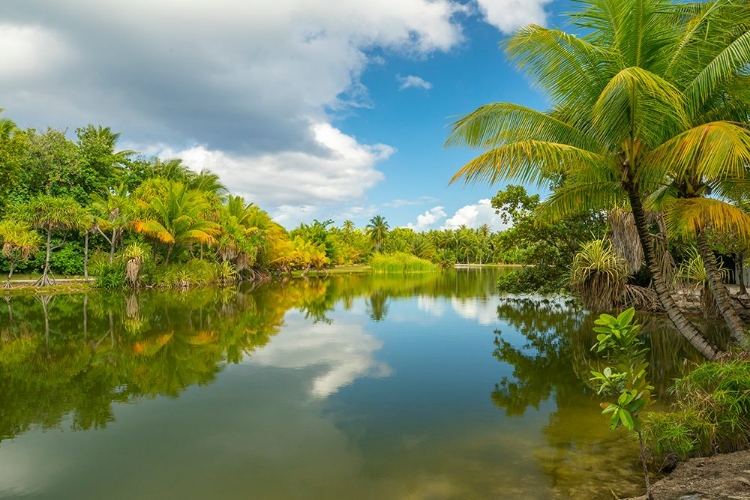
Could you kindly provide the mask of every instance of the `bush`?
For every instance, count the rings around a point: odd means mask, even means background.
[[[384,254],[378,253],[373,256],[370,264],[374,272],[379,273],[390,273],[394,274],[403,273],[410,273],[433,272],[438,269],[436,265],[429,261],[404,252],[396,252],[392,254]]]
[[[55,274],[69,276],[83,274],[83,246],[78,242],[67,242],[63,247],[53,252],[50,257],[50,269]],[[44,252],[39,252],[43,254]]]
[[[116,261],[112,264],[105,263],[100,268],[96,282],[96,286],[99,288],[110,289],[120,289],[126,286],[125,268],[122,262]]]
[[[497,283],[498,290],[504,293],[523,294],[527,293],[544,294],[568,293],[568,280],[567,271],[562,269],[562,266],[555,267],[532,266],[512,271],[499,277]]]
[[[683,378],[676,380],[673,389],[675,396],[674,412],[651,412],[646,416],[644,434],[656,460],[663,463],[674,457],[681,459],[697,456],[706,456],[721,452],[731,452],[750,447],[750,361],[732,361],[705,363]]]

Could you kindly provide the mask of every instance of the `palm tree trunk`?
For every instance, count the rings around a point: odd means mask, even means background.
[[[117,229],[113,229],[113,230],[110,242],[110,248],[109,263],[112,264],[113,262],[116,247],[117,241]]]
[[[622,182],[623,187],[628,195],[635,223],[646,263],[651,272],[655,290],[660,302],[668,316],[679,332],[707,359],[712,360],[718,356],[719,352],[685,316],[675,303],[670,290],[662,275],[655,257],[644,209],[638,192],[633,182]]]
[[[744,325],[732,304],[732,300],[726,288],[721,280],[719,271],[715,261],[715,257],[709,246],[707,238],[704,231],[699,230],[696,235],[698,250],[702,258],[708,277],[708,285],[714,297],[720,313],[729,327],[732,338],[740,344],[744,349],[748,349],[748,339],[744,331]]]
[[[171,255],[173,250],[173,245],[171,244],[168,245],[168,250],[165,261],[165,265],[168,265],[170,260]]]
[[[42,286],[47,286],[51,284],[48,276],[49,274],[50,259],[51,253],[51,228],[47,228],[46,249],[46,253],[45,264],[42,277],[38,280],[36,284]]]
[[[14,270],[15,264],[14,260],[10,260],[9,263],[9,272],[6,283],[5,288],[10,288],[11,284],[11,280]]]
[[[89,231],[85,231],[85,236],[84,260],[83,266],[84,264],[84,278],[88,283],[88,267],[89,245]]]
[[[741,252],[736,254],[736,259],[738,270],[737,269],[738,282],[740,289],[740,295],[747,295],[748,293],[745,282],[744,277],[744,254],[745,253]]]

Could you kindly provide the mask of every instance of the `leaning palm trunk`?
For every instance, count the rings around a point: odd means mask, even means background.
[[[622,183],[627,193],[647,266],[651,272],[655,291],[666,313],[682,335],[705,357],[710,360],[716,359],[719,352],[685,316],[676,304],[669,288],[663,277],[659,264],[656,260],[650,240],[650,235],[642,202],[634,183],[626,181]]]
[[[720,273],[716,263],[714,255],[709,246],[707,238],[704,231],[697,231],[696,237],[698,250],[703,260],[708,279],[708,286],[712,293],[720,314],[724,319],[729,328],[732,338],[744,347],[748,345],[748,339],[745,333],[743,323],[732,304],[732,300],[726,288],[722,282]]]

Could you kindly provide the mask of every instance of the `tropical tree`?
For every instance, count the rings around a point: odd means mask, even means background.
[[[506,54],[548,94],[553,109],[543,112],[508,103],[489,104],[456,121],[447,144],[472,146],[488,150],[457,171],[452,180],[499,182],[509,180],[548,185],[558,180],[559,186],[544,206],[547,217],[554,218],[577,212],[606,209],[624,201],[629,202],[652,281],[665,311],[683,335],[709,359],[719,353],[685,317],[675,303],[657,262],[643,199],[698,161],[702,172],[711,172],[711,177],[736,178],[738,164],[749,164],[750,134],[745,121],[730,121],[748,110],[746,65],[750,57],[750,32],[747,3],[728,0],[686,4],[663,0],[587,0],[580,11],[569,17],[579,35],[533,25],[523,28],[506,42]]]
[[[91,178],[91,186],[95,189],[92,192],[102,195],[113,185],[120,182],[116,180],[122,175],[124,166],[128,163],[130,157],[135,152],[130,150],[115,152],[116,144],[120,136],[119,132],[115,133],[108,127],[89,125],[75,130],[78,141],[79,156],[81,157],[83,168],[87,170]]]
[[[366,230],[374,246],[376,251],[380,251],[390,228],[389,224],[384,217],[380,215],[375,215],[370,221],[366,227]]]
[[[0,242],[2,242],[2,252],[9,262],[9,272],[5,287],[9,287],[15,266],[20,261],[24,262],[28,260],[33,253],[37,251],[41,243],[41,239],[38,234],[30,227],[24,223],[13,220],[5,220],[0,223]]]
[[[9,195],[14,189],[19,179],[20,168],[21,162],[25,155],[25,151],[28,145],[27,136],[16,127],[15,123],[11,120],[4,118],[0,120],[0,176],[3,180],[0,184],[0,210],[2,210]]]
[[[110,245],[109,264],[113,262],[117,245],[124,231],[132,221],[132,214],[135,206],[125,185],[121,185],[117,188],[111,190],[106,197],[94,194],[92,198],[91,208],[94,216],[94,228],[105,240]]]
[[[185,185],[179,182],[168,182],[159,188],[155,191],[163,190],[163,196],[156,195],[139,201],[142,209],[142,215],[134,221],[133,226],[136,231],[147,235],[165,244],[167,248],[165,263],[169,263],[175,247],[195,242],[202,243],[212,243],[219,230],[218,224],[206,219],[206,213],[211,207],[200,192],[190,189]]]
[[[43,273],[36,284],[42,286],[53,285],[54,281],[49,278],[50,258],[52,251],[63,246],[64,240],[53,247],[52,242],[52,235],[54,231],[62,231],[64,235],[68,231],[81,228],[86,218],[85,210],[71,197],[57,197],[43,194],[34,197],[27,202],[14,207],[14,218],[28,224],[37,229],[41,230],[45,233],[46,249],[45,263]]]

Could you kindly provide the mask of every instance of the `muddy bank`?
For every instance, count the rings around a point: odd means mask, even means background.
[[[704,458],[697,458],[678,464],[677,468],[667,476],[657,481],[653,486],[654,500],[736,500],[745,499],[750,500],[750,450],[743,451]],[[629,500],[641,500],[646,496],[640,496]]]

